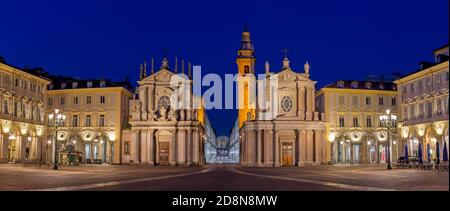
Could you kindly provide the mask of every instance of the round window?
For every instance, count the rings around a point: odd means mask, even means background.
[[[292,99],[288,96],[284,96],[281,101],[281,107],[284,112],[290,112],[292,109]]]
[[[170,98],[167,96],[164,96],[160,97],[160,98],[158,102],[158,106],[159,108],[164,107],[165,109],[169,109],[168,108],[170,105]]]

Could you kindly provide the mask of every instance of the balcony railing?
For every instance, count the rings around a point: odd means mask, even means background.
[[[409,118],[410,119],[406,118],[403,119],[403,123],[405,126],[409,125],[413,125],[423,123],[427,123],[440,121],[444,121],[449,119],[448,111],[438,111],[433,113],[431,114],[433,115],[419,115],[415,117]]]
[[[44,123],[39,120],[28,119],[23,117],[13,116],[11,117],[12,114],[8,114],[0,113],[0,119],[9,120],[11,120],[15,122],[25,123],[37,125],[43,125]]]

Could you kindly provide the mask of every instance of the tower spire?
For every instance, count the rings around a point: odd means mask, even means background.
[[[306,61],[305,65],[304,63],[304,68],[305,74],[309,75],[310,69],[310,65],[308,61]]]
[[[154,59],[152,56],[151,61],[151,74],[154,74]]]
[[[191,78],[191,69],[192,65],[191,67],[191,62],[188,62],[188,77]]]
[[[240,53],[244,53],[241,55],[238,56],[250,57],[253,57],[253,54],[254,48],[250,38],[250,33],[248,29],[248,25],[246,24],[242,33],[241,44],[239,49]],[[250,52],[242,52],[244,51],[252,51]]]
[[[183,58],[181,65],[181,73],[184,74],[185,72],[185,67],[184,60]]]
[[[175,57],[175,65],[174,72],[177,73],[178,73],[178,59],[179,58]]]
[[[141,63],[139,67],[140,71],[139,76],[139,80],[142,80],[143,78],[143,66]]]
[[[269,61],[266,61],[265,64],[265,72],[268,73],[270,72],[270,66]]]
[[[143,78],[146,78],[147,76],[147,62],[148,61],[144,60],[143,69]]]

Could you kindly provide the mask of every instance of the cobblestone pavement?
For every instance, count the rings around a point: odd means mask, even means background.
[[[448,172],[443,172],[406,169],[387,171],[384,165],[327,166],[313,166],[278,168],[247,168],[235,166],[208,166],[199,168],[171,167],[125,166],[94,165],[74,167],[65,166],[55,172],[49,167],[27,167],[5,164],[0,166],[0,190],[108,190],[145,190],[164,191],[168,190],[179,191],[307,191],[317,190],[328,191],[350,191],[354,190],[361,191],[430,190],[449,190],[449,177]]]

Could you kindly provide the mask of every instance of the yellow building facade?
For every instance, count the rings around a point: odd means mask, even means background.
[[[436,162],[438,157],[436,151],[439,150],[439,160],[442,160],[443,152],[445,143],[448,154],[449,126],[449,63],[448,59],[449,53],[448,45],[434,51],[435,62],[431,63],[422,63],[421,68],[417,71],[395,81],[398,86],[398,93],[397,98],[400,103],[399,106],[400,121],[398,127],[398,134],[401,138],[401,145],[398,150],[403,154],[407,148],[409,157],[418,158],[420,147],[422,150],[422,160],[430,162]]]
[[[42,157],[42,148],[44,144],[44,137],[46,130],[45,123],[45,110],[46,86],[50,83],[49,79],[39,76],[38,71],[34,70],[25,70],[0,62],[0,163],[10,162],[14,163],[21,162],[39,162]]]
[[[316,107],[319,112],[325,113],[326,129],[326,133],[327,141],[332,145],[329,149],[332,158],[331,163],[336,164],[380,163],[385,163],[387,158],[387,144],[389,144],[386,128],[381,127],[379,120],[379,116],[384,114],[388,108],[393,114],[397,114],[397,88],[395,84],[391,82],[375,81],[359,81],[341,80],[324,87],[316,93]],[[397,144],[395,131],[391,131],[391,139],[395,149]],[[391,154],[394,161],[397,158],[398,152],[394,149]]]
[[[122,130],[127,127],[129,107],[129,101],[132,97],[131,88],[125,84],[121,83],[115,83],[108,80],[86,80],[64,79],[55,79],[48,89],[47,110],[47,114],[52,113],[55,109],[59,109],[62,114],[67,115],[63,127],[58,129],[57,138],[58,142],[59,160],[63,164],[68,162],[66,157],[60,154],[70,148],[80,154],[80,159],[81,163],[93,163],[97,164],[101,163],[120,164],[122,155]],[[52,146],[47,146],[47,161],[51,163],[52,155]],[[55,132],[53,128],[49,126],[48,140],[54,140]]]

